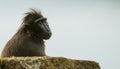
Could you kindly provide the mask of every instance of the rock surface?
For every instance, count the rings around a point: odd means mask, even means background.
[[[44,57],[19,57],[5,58],[1,58],[0,61],[1,69],[100,69],[100,68],[99,64],[94,61],[82,60],[78,60],[72,59],[61,57],[50,57],[46,56]]]

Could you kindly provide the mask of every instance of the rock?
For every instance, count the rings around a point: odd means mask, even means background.
[[[19,57],[5,58],[1,58],[0,61],[1,69],[100,69],[100,68],[99,64],[94,61],[82,60],[78,60],[72,59],[61,57],[50,57],[46,56],[44,57]]]

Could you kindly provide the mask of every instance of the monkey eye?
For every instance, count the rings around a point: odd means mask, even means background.
[[[39,22],[36,23],[38,24],[43,24],[43,21],[39,21]]]

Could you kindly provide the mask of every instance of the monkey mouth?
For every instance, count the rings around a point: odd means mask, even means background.
[[[42,35],[43,39],[47,40],[48,39],[51,37],[51,33],[47,34],[44,34]]]

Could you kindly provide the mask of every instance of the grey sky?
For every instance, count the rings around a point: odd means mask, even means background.
[[[49,56],[61,56],[76,59],[92,60],[96,61],[100,63],[101,69],[120,69],[120,62],[119,57],[120,59],[120,25],[120,1],[118,0],[83,0],[34,0],[9,0],[0,0],[0,33],[0,50],[1,52],[3,48],[6,43],[13,35],[17,30],[22,21],[25,12],[29,11],[29,8],[35,8],[42,11],[43,15],[47,17],[51,29],[53,33],[52,37],[50,40],[46,41],[46,51]]]

